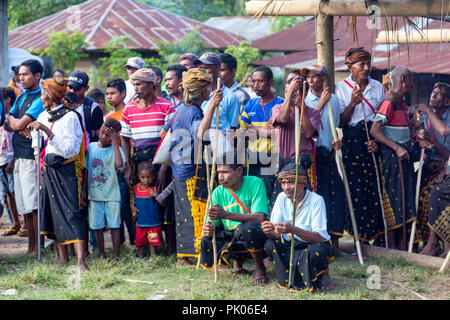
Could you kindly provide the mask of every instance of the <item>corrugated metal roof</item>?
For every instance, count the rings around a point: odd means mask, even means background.
[[[253,65],[265,65],[283,67],[297,67],[317,60],[315,28],[315,23],[313,19],[287,30],[253,41],[252,46],[265,51],[298,51],[288,54],[254,62]],[[428,44],[409,44],[409,58],[407,45],[390,45],[390,62],[391,66],[403,65],[409,67],[414,73],[431,73],[450,74],[450,52],[448,48],[448,43],[432,43]],[[388,69],[388,58],[387,45],[375,45],[376,33],[367,28],[367,17],[358,17],[357,22],[358,38],[359,42],[355,44],[345,19],[335,21],[335,44],[335,70],[345,68],[344,59],[345,53],[350,47],[361,46],[367,50],[371,50],[374,57],[373,67],[377,69]],[[424,28],[434,29],[442,27],[449,28],[450,23],[430,19],[428,26]],[[403,28],[403,21],[398,19],[398,29]],[[380,30],[385,30],[382,25]]]
[[[83,33],[90,46],[89,50],[101,49],[103,45],[113,37],[131,34],[132,38],[129,47],[135,49],[157,49],[155,42],[159,40],[170,41],[176,41],[187,35],[193,28],[197,27],[207,49],[224,49],[230,45],[239,45],[239,41],[246,39],[228,32],[213,28],[202,23],[164,10],[130,0],[90,0],[17,28],[9,32],[9,46],[29,50],[46,48],[49,34],[66,30],[70,32],[77,29]]]
[[[203,22],[205,24],[212,27],[239,35],[251,41],[252,40],[266,36],[270,34],[270,23],[268,17],[262,17],[258,20],[248,16],[240,16],[236,17],[214,17],[210,18]]]

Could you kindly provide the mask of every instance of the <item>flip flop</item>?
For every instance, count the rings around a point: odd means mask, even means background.
[[[9,228],[4,231],[3,236],[15,235],[16,234],[19,232],[20,228]]]
[[[324,283],[320,278],[319,281],[322,286],[322,290],[330,291],[335,289],[334,287],[330,287],[330,289],[328,286],[333,284],[331,280],[331,279],[328,281]]]
[[[247,275],[252,273],[254,271],[247,270],[243,268],[241,268],[237,270],[232,270],[228,272],[232,275]]]
[[[18,236],[23,237],[28,237],[28,233],[27,229],[21,228],[20,228],[19,232],[17,234]]]

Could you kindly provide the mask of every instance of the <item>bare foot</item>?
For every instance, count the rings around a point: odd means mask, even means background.
[[[177,267],[182,267],[187,266],[194,265],[194,263],[187,259],[179,259],[177,262]]]
[[[444,258],[445,259],[448,253],[448,251],[449,250],[445,251],[440,255],[439,256],[440,258]]]
[[[431,244],[430,242],[420,251],[419,255],[420,254],[431,256],[435,256],[439,250],[440,248],[438,244]]]
[[[255,285],[266,285],[269,281],[269,279],[267,277],[265,272],[263,271],[255,271],[255,274],[252,280],[252,283]]]
[[[81,273],[84,273],[88,271],[87,265],[86,265],[85,261],[79,261],[77,264],[78,267]]]

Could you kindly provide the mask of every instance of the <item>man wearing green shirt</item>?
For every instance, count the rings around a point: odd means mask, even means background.
[[[259,177],[243,176],[243,167],[238,164],[218,164],[217,173],[220,185],[212,192],[212,205],[208,212],[208,218],[203,230],[204,236],[201,242],[201,263],[204,268],[212,268],[214,264],[213,248],[211,239],[215,231],[218,255],[218,266],[228,268],[230,260],[234,259],[233,274],[248,273],[242,266],[245,259],[249,253],[256,265],[255,274],[252,281],[256,285],[268,283],[262,257],[262,249],[267,238],[261,228],[261,222],[268,217],[269,209],[269,202],[263,181]]]

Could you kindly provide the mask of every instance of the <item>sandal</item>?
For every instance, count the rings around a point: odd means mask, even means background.
[[[18,236],[23,237],[28,237],[28,233],[27,229],[21,228],[20,228],[19,232],[17,234]]]
[[[15,235],[16,234],[19,232],[20,228],[9,228],[4,231],[3,236]]]
[[[320,284],[322,285],[321,289],[323,290],[330,291],[335,289],[335,288],[331,280],[332,279],[328,280],[330,281],[324,282],[320,279],[319,280]]]
[[[241,268],[237,270],[233,270],[229,271],[229,274],[234,275],[247,275],[253,273],[253,271],[247,270],[243,268]]]

